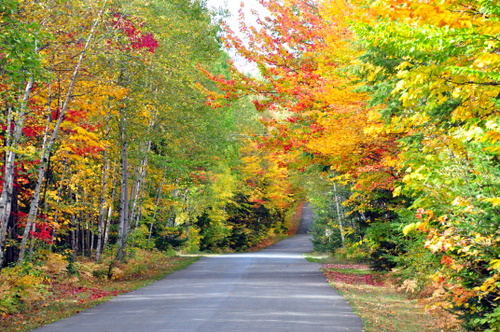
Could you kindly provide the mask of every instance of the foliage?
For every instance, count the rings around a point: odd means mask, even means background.
[[[323,271],[328,281],[343,295],[363,321],[363,329],[367,331],[435,331],[463,331],[460,327],[459,322],[451,315],[441,309],[441,311],[432,312],[425,310],[424,306],[415,299],[408,299],[406,295],[396,290],[391,279],[387,274],[375,272],[369,269],[367,265],[359,264],[347,264],[341,260],[323,265]]]
[[[290,217],[306,193],[315,213],[314,240],[316,249],[370,259],[375,269],[394,270],[400,286],[417,293],[433,291],[440,305],[462,317],[467,330],[498,330],[500,265],[498,261],[500,146],[498,5],[492,1],[383,0],[259,1],[269,12],[252,27],[242,23],[240,35],[222,27],[203,1],[176,0],[120,3],[103,1],[5,1],[0,4],[0,87],[1,129],[0,261],[3,268],[9,263],[43,262],[46,269],[58,270],[68,262],[67,270],[81,277],[96,275],[120,278],[128,267],[119,264],[142,250],[241,251],[291,231]],[[239,72],[221,47],[230,48],[259,68],[255,75]],[[12,311],[30,301],[30,295],[15,295],[21,288],[14,285],[1,306]],[[84,269],[74,261],[77,255],[96,260],[95,267]],[[37,294],[39,281],[33,280],[33,294]],[[116,249],[116,259],[104,254]],[[65,258],[45,253],[66,253]]]
[[[338,227],[331,229],[330,224],[331,220],[323,218],[316,218],[309,233],[313,236],[312,242],[314,251],[323,252],[332,252],[336,249],[341,247],[342,243]]]
[[[412,251],[399,261],[406,272],[421,279],[425,276],[443,284],[449,291],[448,303],[444,305],[464,318],[465,327],[470,330],[494,330],[494,320],[490,319],[498,306],[495,300],[499,291],[495,285],[496,271],[490,267],[497,254],[494,249],[498,220],[494,200],[497,195],[498,164],[495,140],[490,140],[498,123],[498,107],[495,100],[498,90],[494,82],[498,64],[494,49],[499,42],[489,34],[498,22],[495,5],[481,1],[464,4],[458,1],[432,2],[405,1],[396,5],[390,1],[379,1],[371,6],[374,15],[357,25],[357,31],[366,50],[361,68],[374,93],[373,103],[382,103],[380,113],[387,123],[384,130],[404,134],[400,141],[399,168],[402,174],[401,180],[394,193],[395,197],[401,194],[411,198],[411,207],[416,212],[414,217],[400,211],[404,236],[416,231],[427,233],[425,237],[416,235],[405,239]],[[418,254],[429,267],[417,272],[410,264]],[[420,248],[425,245],[427,252]]]
[[[0,312],[2,316],[15,313],[21,310],[37,301],[44,300],[47,295],[45,281],[46,283],[46,278],[39,267],[35,267],[31,264],[27,264],[4,269],[0,277],[0,293],[1,297],[0,304]]]
[[[266,179],[254,186],[250,181],[254,165],[246,159],[252,152],[243,150],[246,143],[238,138],[252,135],[254,130],[262,130],[250,100],[238,102],[218,110],[206,106],[204,90],[216,86],[197,69],[204,66],[229,77],[227,55],[221,48],[219,25],[203,1],[132,1],[128,3],[101,1],[57,1],[21,2],[8,0],[1,3],[2,41],[0,51],[0,72],[2,120],[2,179],[12,186],[2,186],[1,200],[6,203],[1,218],[0,234],[1,266],[17,262],[20,249],[23,255],[22,261],[37,261],[37,252],[50,247],[55,253],[70,249],[74,254],[100,260],[103,253],[110,248],[133,254],[126,246],[169,251],[181,248],[187,250],[228,248],[232,229],[227,207],[233,204],[235,195],[251,195],[254,200],[264,199],[271,214],[280,220],[296,202],[284,168],[268,153],[269,164],[255,171],[269,172]],[[236,251],[253,245],[274,231],[271,220],[263,233],[231,245]],[[259,218],[240,224],[242,234],[259,231]],[[283,227],[281,221],[276,223],[277,233]],[[17,130],[19,139],[11,139]]]
[[[327,264],[323,266],[326,277],[329,282],[339,282],[347,284],[364,284],[374,286],[384,286],[383,277],[374,273],[362,265],[354,265],[332,264]]]
[[[209,75],[221,89],[210,96],[213,106],[220,106],[241,96],[255,96],[255,104],[268,131],[260,141],[261,146],[282,155],[286,166],[304,171],[315,180],[303,180],[318,217],[314,231],[316,244],[330,250],[340,246],[365,250],[371,255],[374,265],[381,269],[397,268],[400,276],[416,283],[415,289],[424,290],[434,284],[436,292],[447,289],[447,297],[441,304],[464,318],[465,327],[471,330],[495,330],[495,318],[498,312],[498,170],[498,96],[500,92],[498,82],[498,5],[490,1],[422,1],[406,0],[354,1],[327,0],[312,3],[307,1],[261,2],[269,11],[269,17],[261,18],[257,27],[242,26],[242,32],[250,41],[246,44],[229,30],[226,43],[242,56],[257,64],[261,74],[253,77],[236,73],[231,78]]]

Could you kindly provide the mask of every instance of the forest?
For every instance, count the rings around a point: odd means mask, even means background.
[[[258,0],[269,12],[250,27],[241,11],[239,32],[233,31],[222,22],[227,12],[210,8],[204,0],[88,0],[1,0],[0,5],[0,166],[0,282],[25,275],[54,258],[64,260],[70,268],[76,260],[126,262],[136,249],[166,252],[243,252],[271,238],[293,234],[295,213],[307,201],[315,209],[315,223],[311,230],[315,250],[371,262],[374,269],[394,272],[400,285],[413,294],[427,293],[435,304],[458,316],[467,331],[500,331],[500,5],[494,0]],[[15,311],[20,294],[0,298],[0,313]],[[239,71],[230,56],[233,52],[259,69],[251,73]]]

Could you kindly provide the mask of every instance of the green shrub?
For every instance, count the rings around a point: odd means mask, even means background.
[[[342,243],[340,231],[338,227],[335,228],[330,226],[330,219],[326,218],[318,218],[313,221],[312,226],[309,233],[313,236],[312,243],[315,251],[320,252],[334,252],[338,248],[342,247]]]
[[[45,283],[47,279],[42,270],[34,266],[30,263],[26,263],[20,266],[8,267],[3,269],[0,275],[0,313],[9,314],[14,314],[20,311],[26,305],[45,299],[48,294]]]

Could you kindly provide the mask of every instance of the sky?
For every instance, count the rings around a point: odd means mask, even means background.
[[[238,12],[241,7],[241,3],[244,2],[244,10],[247,23],[254,24],[256,19],[252,19],[253,16],[249,10],[254,9],[260,12],[265,13],[265,9],[255,0],[207,0],[208,7],[223,8],[228,9],[232,16],[227,18],[226,22],[232,30],[238,34]],[[253,65],[240,58],[236,58],[232,52],[229,52],[235,61],[236,67],[240,70],[246,72],[254,72],[257,68]]]
[[[207,0],[208,7],[213,7],[220,8],[218,7],[226,8],[230,11],[233,16],[228,18],[227,22],[234,31],[237,27],[237,20],[238,12],[242,3],[244,3],[244,8],[247,18],[251,17],[250,10],[255,9],[260,11],[264,8],[255,0]]]

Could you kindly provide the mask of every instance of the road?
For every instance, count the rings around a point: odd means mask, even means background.
[[[70,317],[35,330],[39,332],[139,332],[143,331],[180,332],[235,332],[242,331],[271,332],[362,331],[362,322],[352,311],[350,307],[336,291],[328,285],[319,269],[319,264],[311,263],[304,259],[303,254],[313,249],[306,229],[311,219],[311,210],[304,207],[303,223],[297,235],[259,252],[205,257],[183,270],[175,272],[160,281],[136,291],[119,296],[105,303]]]

